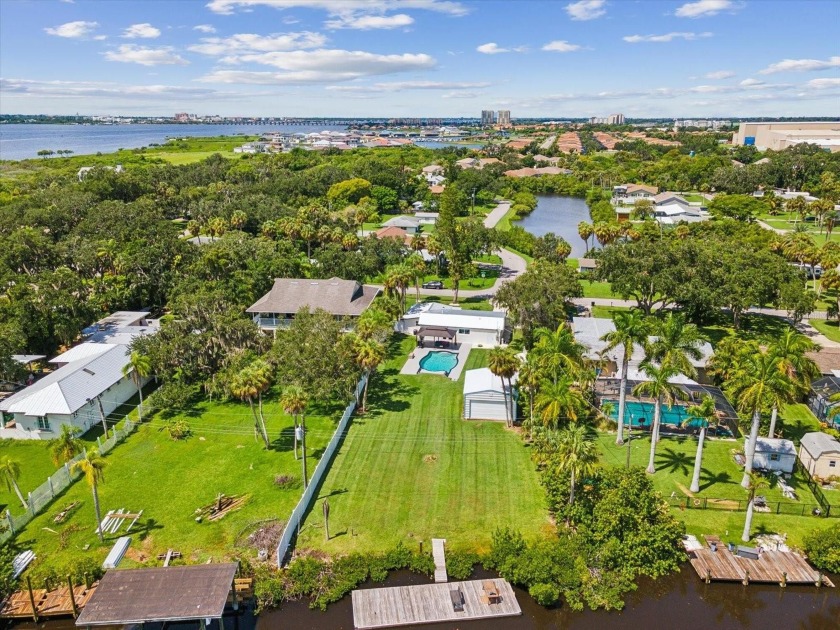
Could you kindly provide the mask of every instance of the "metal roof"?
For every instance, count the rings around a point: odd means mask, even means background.
[[[420,314],[418,321],[419,326],[442,327],[461,329],[473,329],[499,331],[505,330],[505,314],[487,311],[454,310],[450,312],[441,312],[429,311]]]
[[[833,437],[823,432],[809,432],[804,435],[800,441],[800,443],[814,459],[819,459],[824,453],[831,453],[833,454],[840,453],[840,441]]]
[[[58,363],[65,364],[99,355],[108,350],[109,345],[100,343],[95,343],[85,342],[75,346],[63,353],[49,360],[49,363]]]
[[[775,453],[775,454],[796,456],[796,450],[792,441],[779,438],[774,438],[758,437],[756,443],[756,452],[765,453]]]
[[[74,361],[58,369],[26,388],[0,402],[0,410],[10,413],[19,413],[29,416],[41,417],[50,414],[71,414],[85,405],[90,399],[94,399],[123,378],[122,369],[129,361],[129,348],[125,345],[105,345],[106,351]]]
[[[154,622],[222,618],[238,567],[238,563],[227,563],[157,568],[145,568],[107,571],[76,621],[75,626],[139,624]]]
[[[481,369],[466,370],[463,391],[464,395],[488,391],[503,393],[507,389],[503,384],[502,379],[498,376],[494,375],[489,368],[479,368]]]
[[[25,365],[31,362],[40,360],[46,358],[46,355],[34,355],[20,354],[16,354],[11,356],[12,359],[17,362]]]

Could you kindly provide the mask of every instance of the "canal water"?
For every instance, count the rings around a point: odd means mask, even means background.
[[[840,592],[837,588],[797,586],[756,585],[744,586],[739,583],[704,584],[687,563],[680,573],[658,580],[640,579],[638,590],[628,596],[624,611],[596,611],[572,612],[561,606],[551,609],[538,606],[523,589],[514,589],[523,614],[517,617],[478,621],[410,626],[414,630],[592,630],[647,629],[664,630],[750,629],[767,630],[837,630],[840,626]],[[306,600],[287,603],[280,608],[255,617],[249,613],[242,613],[237,617],[225,616],[225,630],[353,630],[352,602],[350,595],[328,607],[326,612],[310,609]],[[430,583],[429,578],[406,571],[392,572],[384,584],[366,583],[361,589]],[[62,619],[35,624],[29,621],[15,623],[16,630],[72,630],[73,619]],[[166,630],[195,630],[196,623],[167,624]],[[471,580],[497,576],[484,570],[475,570]],[[159,626],[148,624],[145,630],[161,630]],[[840,583],[840,576],[830,576],[835,585]]]
[[[565,239],[572,247],[571,258],[581,258],[585,253],[586,249],[583,242],[578,233],[577,226],[582,221],[591,223],[589,209],[584,199],[575,197],[553,195],[537,196],[538,204],[534,211],[514,224],[537,236],[542,236],[550,232]],[[590,244],[594,241],[590,237]]]

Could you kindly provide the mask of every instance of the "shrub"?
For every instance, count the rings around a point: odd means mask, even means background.
[[[189,424],[186,420],[180,419],[168,421],[163,428],[172,440],[180,440],[185,439],[191,435],[191,429]]]
[[[560,595],[559,589],[554,585],[546,583],[539,583],[531,586],[528,590],[529,593],[537,603],[543,606],[550,606],[555,604],[558,602]]]
[[[280,474],[275,476],[274,481],[275,485],[282,489],[290,489],[296,487],[298,484],[298,478],[288,475],[284,475]]]
[[[840,572],[840,522],[824,529],[815,529],[808,534],[804,541],[806,551],[812,564],[819,569],[835,573]]]
[[[456,552],[447,553],[446,561],[447,571],[450,577],[459,580],[465,580],[469,578],[472,573],[474,566],[480,562],[480,558],[477,554],[468,552]]]

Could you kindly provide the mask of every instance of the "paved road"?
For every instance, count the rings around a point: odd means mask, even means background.
[[[496,226],[510,209],[511,203],[510,201],[502,201],[484,218],[484,226],[489,229],[495,228]]]

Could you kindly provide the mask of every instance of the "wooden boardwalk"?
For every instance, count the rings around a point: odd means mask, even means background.
[[[356,590],[352,592],[354,627],[358,630],[393,627],[427,623],[474,620],[522,615],[521,610],[511,586],[507,581],[495,578],[494,583],[500,595],[498,603],[488,604],[482,602],[482,580],[423,585]],[[450,589],[460,589],[463,596],[463,611],[455,612],[450,595]]]
[[[38,618],[65,616],[72,616],[74,613],[68,585],[61,588],[49,591],[42,589],[33,589],[33,595]],[[32,606],[28,591],[22,590],[11,594],[0,606],[0,618],[33,618]],[[95,591],[96,583],[89,588],[84,585],[73,587],[77,611],[83,608]]]
[[[434,578],[436,583],[444,583],[448,581],[445,558],[445,539],[432,539],[432,546],[435,569]]]
[[[750,559],[734,555],[725,545],[719,545],[716,552],[706,548],[688,551],[691,564],[700,578],[707,582],[716,581],[738,581],[746,584],[751,583],[805,584],[835,586],[827,577],[811,567],[802,557],[794,553],[778,551],[763,551],[758,559]]]

